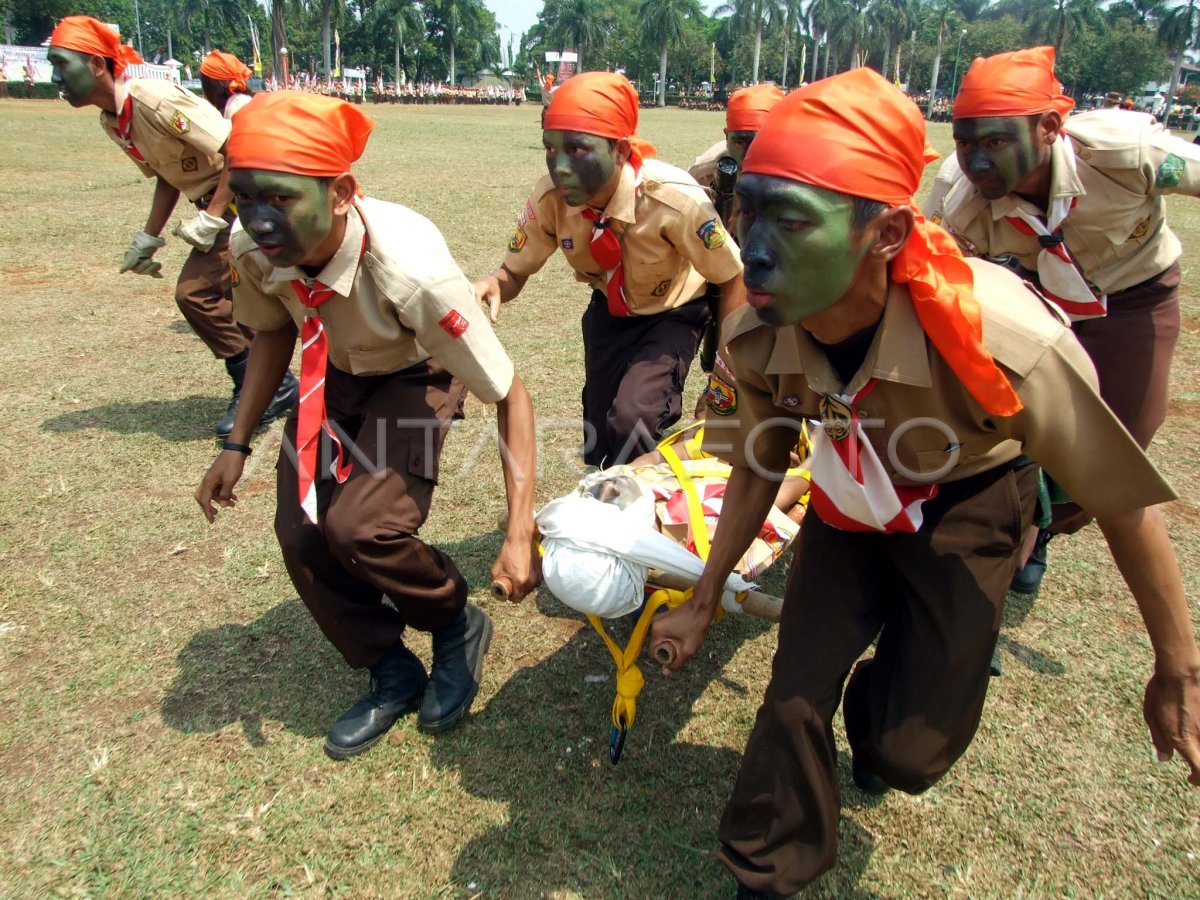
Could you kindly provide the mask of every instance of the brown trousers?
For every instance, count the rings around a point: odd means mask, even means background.
[[[1075,322],[1073,331],[1095,365],[1102,397],[1119,420],[1143,449],[1147,448],[1167,414],[1170,368],[1181,325],[1178,291],[1181,279],[1180,265],[1175,263],[1158,276],[1109,297],[1109,313],[1103,317]],[[1073,533],[1089,523],[1093,517],[1074,503],[1055,504],[1050,532],[1068,534]]]
[[[662,313],[644,316],[614,317],[608,311],[604,292],[595,291],[582,319],[585,360],[585,382],[582,393],[583,415],[585,426],[585,463],[604,467],[619,464],[653,449],[668,427],[680,420],[684,382],[709,317],[708,307],[702,298]]]
[[[229,248],[230,229],[226,228],[220,233],[212,249],[205,253],[193,247],[179,275],[175,293],[177,306],[187,322],[218,359],[230,359],[248,348],[253,337],[253,331],[235,321],[232,310],[231,256]],[[227,220],[233,222],[232,214],[227,214]]]
[[[925,505],[925,523],[917,535],[844,532],[825,524],[811,508],[803,522],[788,583],[771,677],[719,829],[720,857],[742,884],[759,891],[788,896],[835,864],[840,804],[832,720],[840,699],[852,753],[893,787],[916,794],[933,785],[966,750],[980,721],[1006,590],[1015,571],[1022,533],[1032,520],[1037,493],[1037,467],[1024,466],[942,485],[938,496]],[[874,658],[859,663],[841,695],[850,668],[878,634]]]
[[[324,434],[318,465],[318,525],[307,520],[300,506],[295,454],[296,417],[288,423],[278,468],[278,499],[275,528],[290,579],[322,631],[353,668],[372,666],[400,641],[406,625],[429,632],[450,624],[466,604],[467,584],[450,558],[416,537],[430,510],[444,437],[453,419],[461,417],[466,388],[431,360],[391,375],[358,377],[327,367],[325,393],[328,419],[334,424],[354,466],[346,482],[338,485],[329,473],[331,443]]]

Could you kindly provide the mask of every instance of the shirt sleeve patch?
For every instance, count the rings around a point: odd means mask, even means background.
[[[169,122],[172,129],[177,133],[181,135],[188,133],[191,128],[190,120],[179,111],[175,111],[170,118]]]
[[[470,323],[462,314],[455,310],[451,310],[438,321],[438,325],[453,339],[459,339],[467,330]]]
[[[1178,186],[1183,179],[1186,168],[1186,162],[1174,154],[1169,154],[1165,160],[1159,166],[1156,175],[1156,188],[1168,188]]]
[[[720,377],[715,372],[709,375],[709,381],[706,391],[706,407],[716,415],[725,416],[733,414],[737,408],[737,401],[736,390],[731,384]]]
[[[529,221],[537,221],[537,216],[531,201],[527,200],[523,208],[518,215],[518,226],[524,228]]]
[[[698,236],[708,250],[717,250],[725,244],[727,237],[726,231],[718,218],[714,218],[705,222],[697,231]]]
[[[230,273],[231,285],[237,288],[240,284],[240,276],[236,267],[230,265]]]
[[[518,226],[511,237],[508,246],[509,251],[516,253],[521,251],[525,246],[527,239],[527,235],[525,231],[522,227]]]

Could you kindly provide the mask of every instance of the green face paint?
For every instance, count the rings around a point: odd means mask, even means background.
[[[770,325],[796,325],[844,298],[869,247],[851,227],[853,204],[840,194],[778,177],[743,173],[735,190],[739,203],[738,232],[748,301]]]
[[[333,227],[333,203],[327,179],[261,170],[235,169],[231,171],[230,184],[238,209],[239,219],[243,227],[272,265],[281,268],[298,265],[329,235]]]
[[[753,131],[731,131],[726,133],[726,153],[737,161],[740,169],[746,154],[757,133]]]
[[[51,81],[59,89],[63,96],[73,107],[78,108],[88,105],[98,83],[89,65],[89,55],[58,47],[51,46],[47,54],[51,67]]]
[[[971,118],[953,121],[953,131],[960,168],[986,199],[996,200],[1012,192],[1042,162],[1044,147],[1039,140],[1038,127],[1041,115],[1001,117]]]
[[[545,130],[543,134],[547,168],[556,188],[569,206],[582,206],[599,193],[617,173],[617,152],[607,138],[579,132],[552,130]]]

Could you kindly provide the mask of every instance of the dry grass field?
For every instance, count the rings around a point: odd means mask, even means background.
[[[471,400],[467,421],[452,434],[426,538],[454,555],[497,627],[482,690],[466,725],[438,739],[421,734],[409,718],[369,755],[338,765],[322,755],[321,738],[331,721],[364,690],[365,675],[348,671],[295,598],[272,535],[274,431],[259,437],[238,508],[207,527],[190,495],[217,450],[209,429],[227,401],[228,379],[174,309],[171,286],[185,253],[177,239],[162,253],[167,280],[116,275],[121,252],[148,212],[151,188],[98,130],[94,115],[59,104],[0,100],[0,282],[3,286],[0,500],[0,896],[85,896],[693,898],[732,896],[732,884],[713,856],[715,827],[768,674],[774,630],[755,620],[724,621],[683,676],[668,681],[646,667],[648,684],[620,766],[607,763],[610,659],[583,621],[543,591],[520,606],[493,602],[485,590],[503,496],[490,410]],[[1200,794],[1186,787],[1183,766],[1157,764],[1139,710],[1151,658],[1138,615],[1094,528],[1051,546],[1053,567],[1038,601],[1010,604],[1003,641],[1004,677],[994,680],[984,721],[971,751],[939,786],[922,796],[868,800],[851,786],[844,752],[841,861],[811,892],[815,897],[1200,895]],[[479,275],[499,262],[513,217],[542,168],[537,106],[523,108],[371,108],[380,123],[357,173],[371,195],[408,204],[436,222],[467,274]],[[504,313],[498,330],[533,393],[543,430],[539,500],[550,500],[573,485],[582,360],[578,323],[587,295],[557,258]],[[1185,330],[1176,361],[1172,412],[1152,451],[1183,497],[1166,510],[1192,597],[1200,592],[1200,289],[1200,204],[1179,197],[1170,214],[1185,243]],[[685,164],[721,134],[718,113],[647,111],[642,130],[668,161]],[[948,151],[948,128],[936,127],[932,139]]]

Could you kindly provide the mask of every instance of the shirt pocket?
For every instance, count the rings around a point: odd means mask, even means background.
[[[398,370],[398,356],[395,347],[378,347],[376,348],[349,348],[347,352],[352,374],[362,376],[389,374]]]

